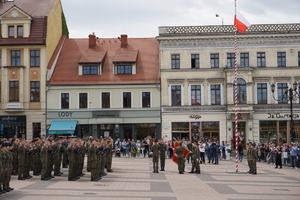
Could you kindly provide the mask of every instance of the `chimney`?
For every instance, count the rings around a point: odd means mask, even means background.
[[[121,48],[127,48],[128,44],[127,37],[127,35],[121,35]]]
[[[90,34],[89,37],[89,48],[95,48],[96,46],[96,37],[94,33],[92,34]]]

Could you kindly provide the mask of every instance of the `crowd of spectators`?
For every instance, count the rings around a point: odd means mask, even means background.
[[[292,168],[298,169],[300,160],[300,143],[287,144],[287,143],[282,144],[268,143],[264,144],[260,143],[255,144],[255,148],[257,152],[258,162],[265,162],[269,164],[275,165],[275,168],[282,168],[282,166],[286,166]],[[235,157],[235,147],[231,142],[223,141],[220,143],[217,141],[212,141],[208,140],[206,141],[198,140],[199,147],[200,153],[201,164],[213,164],[218,165],[220,160],[229,161],[233,157]],[[118,138],[115,143],[115,147],[120,154],[116,153],[116,156],[131,157],[135,157],[139,158],[146,157],[151,157],[151,153],[150,150],[153,143],[152,138],[145,138],[142,140],[133,140],[129,139],[121,141]],[[174,140],[163,140],[167,145],[166,158],[171,159],[173,155],[174,151]],[[238,147],[238,158],[239,162],[243,161],[244,154],[245,154],[248,147],[243,145],[244,142],[239,142]],[[189,149],[191,148],[191,144],[196,141],[190,141],[184,137],[182,140],[185,147]],[[189,162],[189,155],[187,158],[187,162]],[[233,150],[234,154],[230,155]]]

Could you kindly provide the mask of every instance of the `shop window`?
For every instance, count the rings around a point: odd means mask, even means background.
[[[191,105],[201,105],[201,85],[192,85],[191,88]]]
[[[171,105],[174,106],[181,106],[181,86],[179,85],[172,85],[171,88]]]
[[[232,68],[235,66],[235,53],[227,53],[227,67]]]
[[[157,133],[157,129],[156,124],[135,124],[135,135],[136,133],[135,138],[138,140],[143,140],[145,138],[154,138],[156,137],[155,133]]]
[[[40,82],[38,81],[31,81],[30,84],[30,101],[33,102],[39,102],[40,100]]]
[[[174,138],[178,140],[184,139],[188,139],[189,137],[189,122],[172,122],[172,138]]]
[[[108,92],[102,92],[101,95],[102,108],[110,108],[110,93]]]
[[[123,108],[131,108],[131,92],[123,92]]]
[[[178,54],[172,54],[171,57],[171,68],[174,69],[180,69],[180,55]]]
[[[61,109],[69,109],[69,93],[61,93]]]
[[[9,101],[11,102],[15,102],[19,101],[19,81],[10,81],[9,84]]]
[[[266,59],[265,52],[257,52],[257,67],[266,67]]]
[[[145,108],[149,108],[150,106],[150,92],[142,92],[142,107]]]
[[[41,131],[41,123],[32,123],[33,131],[33,138],[40,137]]]
[[[88,100],[87,93],[79,93],[79,108],[87,108]]]
[[[191,67],[192,69],[196,69],[200,68],[200,65],[199,54],[191,54]]]

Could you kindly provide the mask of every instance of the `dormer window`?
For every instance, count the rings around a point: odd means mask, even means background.
[[[82,75],[98,75],[99,73],[99,66],[95,65],[91,65],[89,66],[82,66]]]
[[[8,37],[13,38],[14,36],[14,26],[9,26],[8,29]]]
[[[132,74],[132,65],[118,65],[116,66],[117,68],[117,74]]]
[[[23,26],[21,25],[12,25],[8,26],[8,37],[10,38],[14,38],[19,37],[17,38],[23,37]]]
[[[17,37],[23,37],[23,26],[17,26]]]

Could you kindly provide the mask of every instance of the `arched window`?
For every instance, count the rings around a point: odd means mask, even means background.
[[[237,100],[239,104],[246,104],[247,102],[247,96],[246,85],[246,81],[244,79],[240,78],[238,78],[237,81]],[[234,95],[235,85],[233,88],[233,97],[235,100],[235,93]]]

